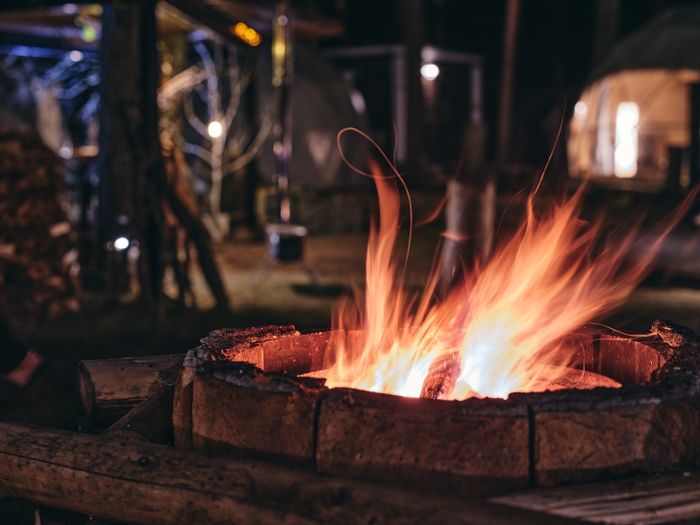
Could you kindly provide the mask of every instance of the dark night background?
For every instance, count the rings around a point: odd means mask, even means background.
[[[538,164],[546,158],[551,146],[551,135],[543,132],[543,121],[552,118],[557,122],[566,102],[568,116],[594,64],[594,47],[597,2],[593,0],[523,0],[521,4],[516,56],[515,95],[513,105],[514,132],[513,159]],[[485,59],[484,83],[486,120],[492,129],[496,119],[501,70],[505,6],[503,1],[445,0],[429,0],[424,3],[424,42],[438,47],[482,55]],[[343,37],[322,42],[324,46],[364,45],[401,42],[401,31],[397,24],[398,0],[346,0],[337,4],[335,13],[345,22],[346,33]],[[616,35],[618,39],[629,35],[654,16],[668,7],[699,3],[691,0],[620,0]],[[315,3],[299,1],[301,6]]]

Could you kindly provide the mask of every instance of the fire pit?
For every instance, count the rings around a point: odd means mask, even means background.
[[[355,330],[300,334],[290,326],[241,330],[227,329],[213,331],[198,348],[189,352],[176,388],[174,416],[176,446],[305,466],[327,474],[373,480],[429,490],[487,495],[533,486],[543,486],[683,468],[700,465],[700,341],[692,331],[666,321],[657,321],[646,337],[625,336],[605,328],[586,327],[567,336],[560,346],[576,353],[571,369],[591,372],[621,383],[621,388],[599,387],[589,379],[581,390],[570,372],[557,391],[509,395],[508,399],[475,398],[458,401],[415,399],[349,388],[326,388],[323,379],[303,376],[323,369],[327,353],[340,343],[351,348],[363,335]]]
[[[366,479],[427,490],[479,496],[520,489],[700,465],[700,338],[694,332],[668,321],[656,320],[649,335],[628,336],[607,328],[576,328],[622,303],[647,272],[663,238],[663,233],[637,261],[626,260],[635,232],[598,244],[602,223],[587,224],[577,218],[583,191],[546,212],[534,209],[536,191],[529,195],[524,225],[500,242],[487,262],[475,265],[441,294],[435,293],[443,276],[431,273],[420,296],[408,293],[405,281],[413,225],[410,213],[404,265],[397,253],[400,204],[396,172],[388,178],[374,165],[371,172],[378,190],[380,221],[370,231],[367,253],[365,288],[341,304],[333,321],[338,330],[300,335],[292,326],[215,331],[187,356],[175,393],[173,420],[177,446],[306,466],[325,474]],[[682,206],[663,231],[667,233],[685,212]]]

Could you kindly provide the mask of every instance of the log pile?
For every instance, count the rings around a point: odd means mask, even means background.
[[[71,250],[70,227],[58,198],[62,188],[63,177],[61,161],[50,149],[43,144],[38,134],[13,130],[0,131],[0,229],[0,306],[10,317],[27,322],[34,322],[45,317],[52,317],[77,308],[76,287],[66,268],[67,255]]]

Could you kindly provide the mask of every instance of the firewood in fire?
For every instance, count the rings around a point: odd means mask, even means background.
[[[452,394],[454,390],[461,371],[461,358],[459,352],[454,350],[443,353],[432,362],[427,375],[423,383],[421,391],[420,398],[427,399],[446,399]]]
[[[660,337],[665,343],[674,348],[679,348],[687,344],[689,344],[694,347],[700,346],[700,339],[696,333],[690,329],[667,320],[663,319],[658,319],[653,323],[651,333]]]

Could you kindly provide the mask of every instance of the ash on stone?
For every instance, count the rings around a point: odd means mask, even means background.
[[[692,330],[686,327],[664,319],[657,319],[652,326],[651,333],[658,336],[668,345],[674,348],[679,348],[688,344],[694,347],[700,346],[700,337]]]
[[[325,379],[298,377],[292,376],[282,373],[266,372],[251,364],[243,362],[204,362],[197,367],[197,374],[201,376],[209,376],[233,385],[266,392],[287,393],[298,393],[302,392],[317,393],[325,389]]]

